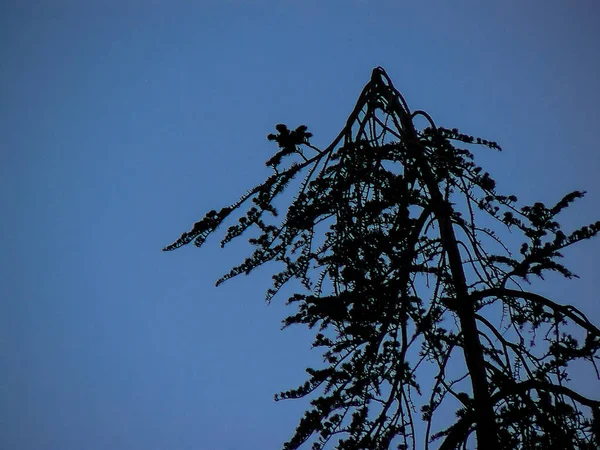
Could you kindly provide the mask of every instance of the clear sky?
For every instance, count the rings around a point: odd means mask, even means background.
[[[262,300],[270,282],[269,269],[215,288],[213,282],[246,254],[242,241],[222,251],[213,239],[201,251],[191,246],[169,254],[160,251],[209,210],[230,203],[269,174],[263,163],[277,149],[265,139],[276,123],[307,124],[316,145],[325,146],[338,133],[375,65],[383,65],[412,108],[427,110],[439,124],[500,142],[505,151],[499,155],[477,147],[478,161],[498,179],[499,188],[526,201],[554,202],[571,189],[588,190],[588,196],[564,214],[567,229],[600,219],[600,150],[597,136],[600,119],[600,7],[597,1],[351,1],[5,0],[0,3],[0,198],[2,208],[0,266],[0,448],[8,450],[100,450],[277,449],[291,434],[306,402],[273,402],[272,394],[305,381],[304,367],[320,361],[304,329],[278,330],[287,312],[281,297],[268,306]],[[558,301],[573,302],[600,324],[600,243],[600,239],[566,251],[567,263],[582,279],[571,281],[550,280],[542,289]]]

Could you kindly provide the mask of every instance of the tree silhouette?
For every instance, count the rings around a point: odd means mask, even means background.
[[[314,347],[323,347],[324,367],[306,369],[310,379],[298,388],[277,394],[276,400],[309,397],[311,405],[284,449],[295,449],[310,441],[314,450],[330,445],[340,449],[468,448],[474,432],[479,449],[599,449],[600,402],[579,394],[569,382],[567,367],[577,360],[591,364],[598,375],[596,364],[600,347],[600,331],[579,310],[524,289],[532,277],[554,271],[569,279],[576,276],[558,261],[564,248],[600,232],[600,221],[565,234],[555,216],[585,193],[574,191],[549,208],[541,202],[517,208],[515,195],[500,195],[491,176],[474,163],[471,151],[454,145],[473,144],[500,151],[499,144],[437,126],[425,111],[412,112],[383,69],[376,67],[340,134],[323,150],[312,145],[306,125],[292,130],[280,123],[268,139],[277,143],[279,151],[265,163],[275,172],[232,205],[210,212],[164,251],[173,250],[192,242],[199,247],[225,220],[250,200],[254,203],[225,233],[221,246],[252,228],[259,232],[248,240],[255,248],[251,255],[219,280],[216,285],[273,260],[283,264],[266,296],[269,302],[287,282],[296,279],[304,286],[286,302],[296,308],[283,325],[303,324],[315,329]],[[282,220],[273,202],[300,173],[304,177]],[[508,228],[524,238],[516,247],[500,239],[497,229]],[[418,132],[412,122],[418,116],[424,117],[430,126]],[[448,418],[453,407],[455,420],[441,428],[437,423]]]

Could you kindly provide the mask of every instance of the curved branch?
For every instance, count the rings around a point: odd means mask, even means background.
[[[477,291],[471,294],[471,298],[473,302],[489,297],[506,297],[519,298],[532,301],[538,303],[564,315],[593,335],[600,338],[600,329],[594,326],[580,310],[572,306],[563,306],[552,301],[541,295],[529,292],[505,288],[492,288],[481,291]]]
[[[535,379],[531,379],[504,388],[499,392],[492,396],[494,403],[506,397],[507,395],[518,394],[534,389],[558,394],[565,395],[581,404],[591,408],[600,408],[600,401],[594,400],[586,397],[564,386],[554,384]]]

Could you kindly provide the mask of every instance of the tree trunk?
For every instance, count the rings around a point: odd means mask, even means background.
[[[455,303],[452,308],[458,315],[464,342],[463,348],[466,364],[470,374],[473,392],[475,414],[477,418],[476,429],[476,434],[479,450],[499,450],[498,436],[494,410],[485,369],[485,360],[475,317],[474,304],[470,299],[458,245],[451,219],[452,207],[443,197],[428,163],[424,157],[411,119],[398,102],[397,98],[393,95],[392,106],[401,121],[401,127],[406,134],[405,140],[410,147],[418,164],[424,183],[430,194],[435,215],[440,227],[441,240],[447,253],[456,294]]]

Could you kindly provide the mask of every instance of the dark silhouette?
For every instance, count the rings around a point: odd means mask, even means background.
[[[579,393],[568,382],[566,367],[576,359],[594,365],[600,348],[600,331],[580,311],[524,289],[530,277],[554,270],[568,279],[576,276],[558,261],[562,249],[599,233],[600,221],[565,235],[555,217],[584,192],[572,192],[550,208],[541,203],[517,208],[515,195],[500,195],[491,176],[473,163],[473,153],[454,144],[475,144],[501,151],[499,144],[437,126],[424,111],[412,112],[383,69],[376,68],[340,134],[323,150],[311,145],[306,125],[290,130],[280,123],[268,139],[277,143],[280,150],[266,163],[275,173],[228,207],[211,211],[165,250],[173,250],[191,242],[198,246],[227,218],[250,199],[254,204],[225,233],[222,246],[254,226],[261,235],[248,241],[256,248],[251,256],[217,281],[217,285],[275,259],[284,265],[266,294],[269,302],[290,279],[299,279],[306,290],[291,296],[287,303],[296,307],[295,313],[284,320],[284,325],[305,324],[317,330],[313,346],[324,348],[324,367],[307,369],[309,380],[299,388],[277,394],[276,399],[311,397],[311,407],[284,448],[293,450],[310,440],[316,450],[329,444],[339,449],[437,448],[452,449],[472,447],[474,432],[478,449],[600,449],[599,423],[600,403]],[[284,217],[280,221],[272,200],[301,172],[304,178]],[[508,228],[524,239],[515,249],[491,228]],[[415,116],[423,116],[431,125],[419,132],[412,123]],[[434,420],[454,420],[441,427]],[[429,376],[420,371],[429,365]],[[584,337],[583,345],[574,336]]]

